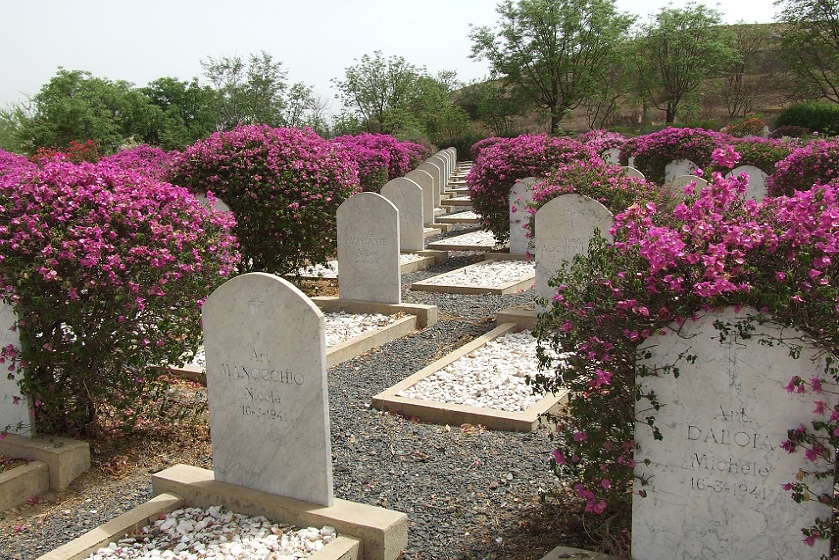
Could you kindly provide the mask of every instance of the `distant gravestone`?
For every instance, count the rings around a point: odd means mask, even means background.
[[[528,227],[531,215],[527,210],[527,204],[532,203],[533,185],[536,180],[534,177],[528,177],[518,182],[511,188],[509,200],[510,230],[510,235],[509,250],[510,254],[516,254],[523,255],[527,253],[529,246],[529,239],[527,236],[531,230]]]
[[[644,394],[653,391],[662,407],[653,414],[663,439],[657,442],[643,420],[651,411],[649,400],[636,401],[636,475],[633,502],[632,554],[644,560],[778,558],[817,559],[828,553],[828,541],[817,541],[812,548],[803,544],[801,528],[812,524],[817,517],[830,518],[831,508],[814,500],[797,505],[781,485],[795,481],[800,469],[808,472],[827,466],[820,458],[815,466],[800,453],[789,454],[778,445],[787,438],[787,431],[825,418],[813,413],[813,396],[788,393],[784,388],[795,374],[807,380],[824,370],[824,356],[806,345],[798,359],[791,358],[788,346],[760,344],[761,339],[787,340],[799,343],[806,339],[800,332],[772,324],[759,325],[749,338],[740,337],[736,328],[722,339],[714,323],[733,325],[755,310],[726,308],[712,312],[648,339],[641,348],[652,355],[642,362],[652,371],[675,364],[680,370],[677,380],[671,372],[638,378]],[[807,480],[816,494],[832,494],[832,480]],[[648,480],[647,486],[640,485],[639,476]]]
[[[764,171],[754,166],[749,165],[745,165],[734,168],[726,177],[736,176],[742,173],[748,174],[748,183],[745,197],[753,199],[759,202],[763,200],[768,195],[768,191],[766,183],[768,176]]]
[[[451,171],[451,165],[446,152],[440,151],[429,159],[429,161],[442,167],[443,173],[443,180],[441,183],[441,192],[445,191]]]
[[[227,212],[231,211],[229,206],[223,201],[217,198],[216,198],[212,208],[217,211],[222,211]],[[202,206],[209,207],[209,200],[206,195],[196,195],[196,197]]]
[[[535,217],[536,277],[535,285],[537,297],[542,297],[549,301],[553,298],[555,289],[548,285],[548,281],[556,274],[563,262],[572,260],[575,255],[587,252],[590,241],[598,230],[601,236],[611,241],[613,237],[608,233],[613,224],[613,217],[610,211],[598,201],[576,193],[559,195],[547,203],[538,210]],[[542,311],[544,307],[537,304],[537,310]]]
[[[619,165],[620,159],[620,148],[611,148],[602,152],[601,156],[605,163],[612,165]]]
[[[443,168],[439,162],[435,162],[430,159],[417,166],[417,169],[428,172],[432,177],[434,181],[433,184],[433,199],[435,208],[440,206],[441,198],[441,193],[443,188],[444,180],[443,174],[444,174]]]
[[[435,216],[434,211],[435,207],[434,196],[434,180],[431,174],[424,170],[417,169],[406,174],[404,178],[412,180],[421,187],[423,194],[423,214],[426,226],[435,224]]]
[[[211,435],[213,448],[213,469],[216,480],[327,506],[333,505],[330,432],[328,411],[324,321],[322,312],[298,289],[281,278],[263,273],[251,273],[236,277],[222,285],[207,299],[202,308]]]
[[[0,372],[0,433],[5,432],[21,435],[31,435],[31,420],[29,399],[22,394],[17,382],[23,372],[17,369],[13,373],[15,379],[8,379],[8,368],[10,364],[6,361]],[[0,301],[0,346],[5,347],[12,346],[19,352],[21,347],[18,332],[12,330],[17,320],[14,308],[10,305]]]
[[[400,251],[421,251],[425,249],[423,200],[423,193],[421,188],[412,180],[403,177],[391,180],[382,187],[381,194],[396,206],[399,213]]]
[[[337,244],[339,297],[345,299],[397,304],[401,302],[400,265],[399,261],[400,247],[399,243],[400,235],[398,210],[394,204],[381,195],[373,193],[359,193],[344,201],[337,210]]]
[[[694,192],[698,194],[701,189],[708,186],[708,181],[700,177],[692,175],[681,175],[674,178],[666,185],[669,191],[674,195],[681,198],[685,196],[684,188],[693,183],[695,190]]]
[[[664,181],[666,185],[668,183],[674,178],[681,175],[693,175],[696,170],[700,168],[692,161],[685,159],[679,159],[666,164],[665,169],[665,177]]]
[[[627,177],[632,177],[644,180],[645,176],[637,169],[631,166],[623,166],[622,169]]]

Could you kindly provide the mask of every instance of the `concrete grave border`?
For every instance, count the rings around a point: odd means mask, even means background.
[[[59,491],[68,487],[72,481],[90,468],[90,450],[88,442],[55,436],[36,437],[31,438],[15,434],[6,434],[0,441],[0,453],[14,458],[31,458],[46,464],[49,472],[49,489]]]
[[[32,461],[26,464],[16,467],[0,474],[0,512],[4,511],[26,502],[28,498],[39,495],[49,490],[50,483],[49,478],[49,467],[43,461]]]
[[[514,331],[520,330],[515,323],[505,323],[479,337],[373,397],[373,407],[380,410],[394,412],[410,417],[415,417],[423,421],[437,424],[456,425],[465,424],[480,425],[492,430],[529,432],[538,428],[543,414],[557,410],[568,394],[547,395],[525,412],[517,413],[498,410],[396,396],[397,392],[409,387],[476,349],[493,339]]]
[[[491,251],[496,250],[502,246],[504,246],[495,244],[491,245],[471,244],[459,244],[454,242],[459,238],[475,233],[474,231],[455,236],[449,237],[445,239],[427,244],[427,247],[434,250],[455,251]]]

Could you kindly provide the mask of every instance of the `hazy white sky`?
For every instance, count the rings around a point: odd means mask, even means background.
[[[470,59],[469,25],[495,25],[497,0],[133,0],[0,0],[0,53],[0,106],[24,100],[35,93],[54,75],[60,65],[69,70],[89,70],[94,76],[117,80],[126,80],[140,87],[157,78],[169,76],[184,80],[203,76],[199,60],[232,55],[244,56],[264,50],[285,66],[289,81],[312,85],[319,96],[333,98],[332,78],[344,79],[344,70],[362,56],[380,49],[385,56],[398,55],[418,67],[426,67],[432,74],[440,70],[455,70],[463,82],[487,76],[487,64]],[[705,2],[724,13],[726,24],[741,21],[763,23],[771,22],[774,15],[772,0],[743,0],[718,5]],[[617,0],[618,9],[638,15],[644,20],[668,2],[664,0]],[[338,111],[341,102],[333,100],[331,110]],[[671,4],[680,8],[686,0],[674,0]]]

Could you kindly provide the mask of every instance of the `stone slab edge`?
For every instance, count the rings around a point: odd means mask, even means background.
[[[48,490],[50,485],[48,465],[41,461],[33,461],[27,464],[19,466],[0,474],[0,512],[1,512],[26,502],[28,498],[39,495]]]
[[[528,310],[513,308],[507,308],[502,310],[497,314],[495,319],[497,324],[511,323],[515,323],[520,330],[531,330],[535,329],[538,317],[535,310]]]
[[[398,304],[392,304],[345,299],[341,299],[335,296],[318,296],[311,299],[323,312],[331,312],[344,311],[348,313],[376,313],[386,315],[405,313],[417,316],[417,327],[421,329],[436,324],[438,320],[438,309],[436,305],[413,304],[404,303]]]
[[[560,546],[555,548],[540,560],[626,560],[619,557],[603,553],[587,551],[575,548]]]
[[[467,218],[443,215],[437,218],[438,223],[434,226],[442,225],[461,224],[476,224],[480,223],[480,218]]]
[[[68,487],[72,481],[90,468],[90,451],[88,442],[55,436],[31,438],[14,434],[6,434],[0,441],[0,453],[15,458],[30,458],[46,463],[49,470],[50,489],[59,491]]]
[[[507,252],[497,251],[492,251],[484,254],[484,260],[512,260],[529,262],[533,262],[533,257],[525,254],[515,254]]]
[[[409,387],[490,341],[507,333],[519,330],[516,324],[508,323],[499,326],[485,334],[468,343],[391,387],[373,397],[372,402],[374,408],[381,410],[395,412],[403,415],[438,424],[459,425],[466,423],[474,425],[481,425],[489,429],[504,431],[517,431],[528,432],[537,429],[540,423],[540,417],[547,412],[555,412],[566,398],[567,392],[547,395],[525,412],[515,413],[498,410],[395,396],[398,392]]]
[[[327,352],[327,368],[331,368],[362,354],[370,350],[407,335],[416,330],[417,316],[411,315],[397,319],[387,326],[372,330],[363,334],[344,341],[329,348]]]
[[[214,480],[212,470],[179,464],[152,475],[153,494],[171,493],[183,497],[186,506],[206,508],[212,505],[222,505],[238,513],[253,516],[257,515],[303,527],[311,526],[320,527],[327,525],[333,526],[339,534],[351,536],[360,540],[360,560],[396,560],[408,544],[408,519],[406,514],[374,506],[336,499],[333,506],[323,506],[259,491]]]
[[[448,240],[443,240],[441,241],[433,242],[426,245],[430,248],[435,250],[456,251],[483,251],[483,252],[496,250],[498,246],[494,245],[462,244],[452,243]]]
[[[133,532],[146,525],[158,519],[159,515],[169,513],[184,506],[184,500],[180,496],[169,494],[161,494],[71,541],[38,558],[38,560],[74,560],[87,557],[99,549],[120,538],[125,534]]]
[[[439,284],[433,282],[463,271],[485,266],[490,259],[485,258],[484,261],[464,267],[411,284],[411,290],[461,294],[485,294],[502,295],[527,290],[535,281],[535,273],[524,276],[517,280],[494,286],[488,285]]]

